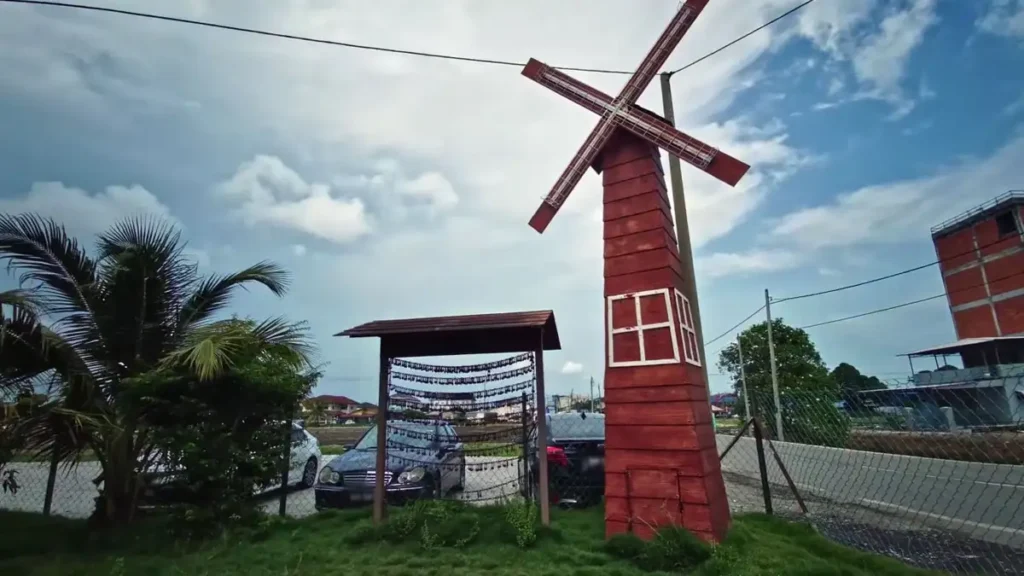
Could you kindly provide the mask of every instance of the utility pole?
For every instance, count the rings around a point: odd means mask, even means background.
[[[594,379],[592,375],[590,378],[590,411],[593,413],[595,410],[594,385]]]
[[[679,258],[686,290],[690,302],[699,356],[701,360],[701,367],[706,388],[707,403],[711,401],[710,388],[705,350],[691,244],[686,210],[680,160],[669,153],[668,157]],[[662,72],[660,76],[665,120],[675,127],[674,110],[671,88],[671,72]]]
[[[741,382],[745,408],[746,419],[749,420],[754,416],[751,412],[748,392],[745,375],[745,366],[743,356],[741,337],[737,336],[737,343],[739,358]]]
[[[776,358],[772,333],[772,320],[770,306],[770,297],[768,289],[765,289],[765,306],[767,322],[767,331],[772,385],[775,408],[775,418],[779,442],[785,442],[782,420],[780,398],[777,375]]]

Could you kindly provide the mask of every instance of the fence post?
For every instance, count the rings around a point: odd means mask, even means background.
[[[765,305],[767,325],[767,333],[773,394],[775,406],[775,413],[776,433],[779,441],[785,442],[778,381],[776,360],[772,330],[772,321],[770,305],[771,301],[768,289],[765,289]]]
[[[288,492],[287,491],[291,460],[292,434],[292,424],[294,409],[293,407],[292,414],[285,419],[284,428],[284,436],[285,440],[282,455],[282,459],[279,502],[279,515],[283,517],[286,513]]]
[[[766,515],[773,515],[772,501],[767,471],[763,442],[763,435],[762,428],[759,421],[755,417],[753,426],[756,445],[756,450],[761,480]]]
[[[44,498],[43,511],[43,516],[50,516],[52,507],[53,495],[55,487],[55,481],[59,463],[59,455],[56,445],[51,456],[47,479],[46,489]]]

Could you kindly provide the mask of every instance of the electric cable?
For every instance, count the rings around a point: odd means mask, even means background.
[[[116,8],[46,0],[0,0],[1,3],[43,6],[72,9],[128,16],[251,34],[269,37],[363,50],[463,62],[507,66],[524,67],[526,62],[463,56],[352,43],[246,27]],[[671,75],[691,67],[715,55],[801,9],[815,0],[807,0],[805,2],[670,73]],[[552,66],[559,70],[602,74],[633,75],[635,71],[563,66]]]
[[[804,330],[811,328],[832,324],[876,314],[885,312],[949,296],[949,295],[979,288],[1017,276],[1024,275],[1024,271],[1020,271],[1009,275],[995,279],[988,280],[980,284],[973,285],[946,292],[936,295],[891,306],[832,320],[798,327]]]

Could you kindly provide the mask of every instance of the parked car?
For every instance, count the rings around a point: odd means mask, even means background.
[[[604,468],[605,440],[605,414],[589,412],[547,414],[547,457],[549,477],[549,501],[567,507],[583,507],[599,504],[604,494],[605,479]],[[536,451],[530,455],[529,473],[531,494],[536,494],[539,486],[539,469]]]
[[[291,458],[287,486],[296,486],[300,488],[308,488],[314,485],[318,468],[323,459],[317,438],[307,431],[301,424],[296,422],[292,424],[291,441]],[[180,499],[176,481],[180,474],[174,470],[169,470],[158,464],[145,475],[146,486],[143,498],[145,502],[155,504],[174,502]],[[275,482],[261,489],[254,489],[255,494],[280,488],[280,481]]]
[[[384,480],[388,503],[400,503],[417,498],[436,498],[464,487],[466,480],[466,463],[463,445],[451,424],[440,420],[432,423],[397,421],[388,423],[386,471]],[[348,451],[332,460],[322,469],[315,487],[315,502],[318,509],[343,507],[372,501],[376,475],[377,428],[374,424]]]

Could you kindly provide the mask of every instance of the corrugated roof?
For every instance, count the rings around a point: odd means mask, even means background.
[[[967,347],[983,344],[1002,341],[1015,341],[1024,340],[1024,335],[1016,335],[1014,336],[988,337],[970,338],[962,339],[956,342],[945,345],[929,348],[905,354],[902,356],[937,355],[945,353],[950,354],[958,352]]]
[[[351,337],[380,337],[390,346],[394,356],[443,355],[512,352],[533,350],[539,342],[538,337],[543,330],[543,350],[561,349],[553,310],[520,312],[402,319],[372,321],[346,330],[335,335]]]

